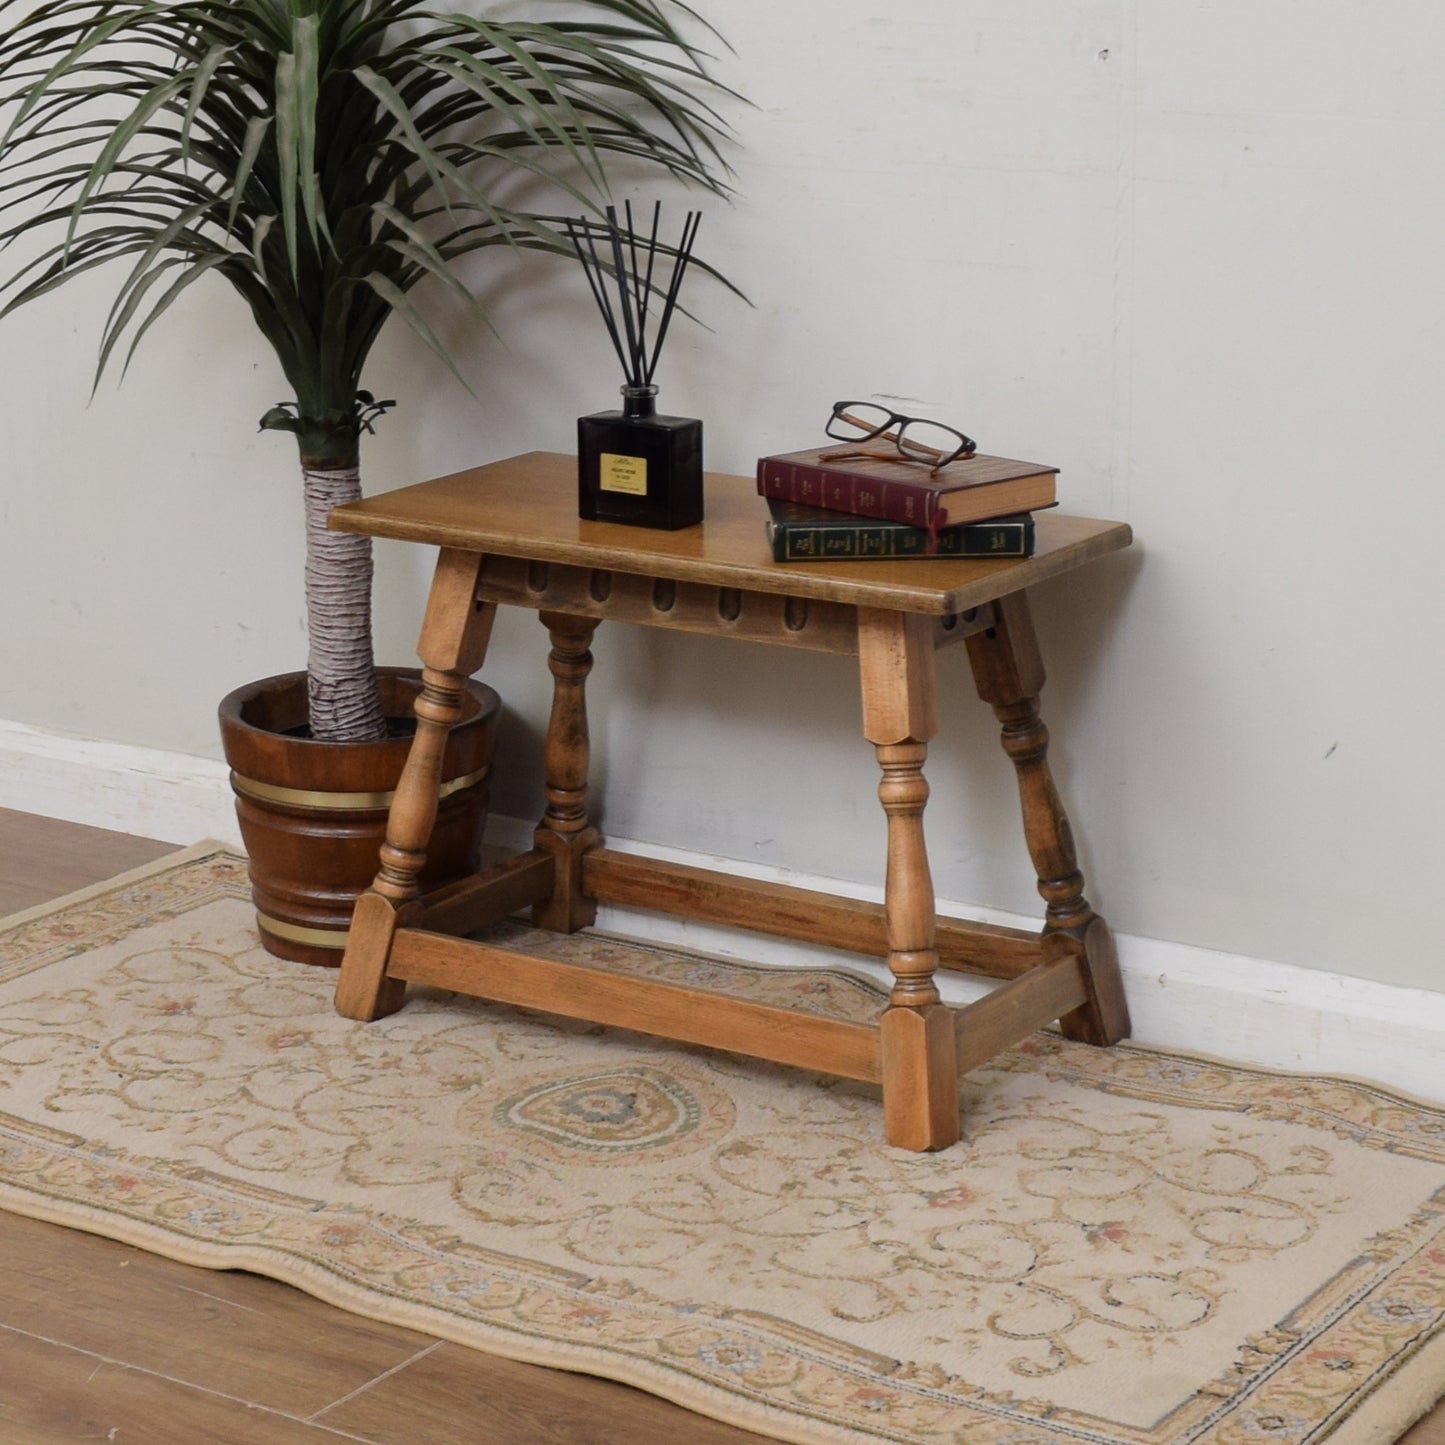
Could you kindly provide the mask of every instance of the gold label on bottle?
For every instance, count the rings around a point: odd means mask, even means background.
[[[645,497],[647,491],[647,463],[646,458],[602,452],[599,459],[600,467],[599,485],[601,490]]]

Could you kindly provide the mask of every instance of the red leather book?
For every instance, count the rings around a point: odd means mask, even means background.
[[[762,496],[830,510],[895,521],[931,530],[1051,506],[1056,502],[1057,467],[979,454],[951,463],[933,476],[922,463],[879,458],[829,459],[829,454],[847,449],[836,445],[760,458],[757,465],[757,490]]]

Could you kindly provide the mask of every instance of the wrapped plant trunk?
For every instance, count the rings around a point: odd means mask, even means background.
[[[387,721],[375,675],[372,618],[373,561],[370,539],[328,530],[327,518],[331,508],[361,498],[360,439],[394,403],[376,400],[368,391],[357,391],[348,405],[320,418],[303,414],[295,403],[280,403],[261,417],[261,428],[294,433],[300,456],[305,524],[305,591],[308,645],[307,694],[310,705],[309,735],[318,741],[371,742],[387,737]]]
[[[372,561],[371,538],[326,530],[326,519],[331,508],[361,498],[360,467],[355,464],[326,469],[302,465],[306,531],[306,598],[308,625],[308,699],[312,736],[368,740],[385,736],[386,724],[376,683],[371,624]]]

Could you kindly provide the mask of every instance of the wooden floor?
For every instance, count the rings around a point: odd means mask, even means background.
[[[418,1445],[741,1445],[764,1438],[702,1418],[622,1385],[511,1362],[341,1312],[283,1285],[256,1276],[191,1268],[92,1236],[0,1213],[0,1441],[5,1445],[45,1445],[85,1441],[132,1445],[318,1445],[339,1440]],[[171,845],[0,810],[0,917],[45,901],[170,852]],[[1402,1437],[1408,1445],[1445,1445],[1444,1404]]]

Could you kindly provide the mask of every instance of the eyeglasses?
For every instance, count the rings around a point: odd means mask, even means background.
[[[825,434],[833,439],[853,443],[850,447],[820,454],[822,460],[839,460],[855,457],[891,457],[892,451],[868,448],[862,444],[873,442],[889,443],[903,459],[929,465],[933,474],[956,460],[972,455],[977,444],[960,430],[926,419],[905,416],[873,403],[844,401],[834,404]]]

